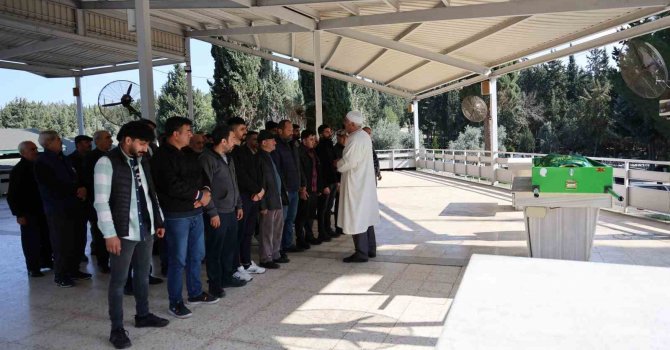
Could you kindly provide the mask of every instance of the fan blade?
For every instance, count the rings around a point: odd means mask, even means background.
[[[129,95],[131,91],[133,85],[131,84],[130,84],[127,90],[126,94]]]
[[[113,103],[105,104],[101,105],[104,107],[108,107],[113,106],[120,105],[123,103],[121,102],[116,102],[118,103]]]

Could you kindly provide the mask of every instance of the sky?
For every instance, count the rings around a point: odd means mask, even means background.
[[[72,95],[72,89],[75,85],[74,78],[52,78],[48,79],[31,73],[4,69],[0,69],[0,108],[19,96],[32,101],[76,103],[76,99]],[[210,52],[211,44],[196,40],[191,41],[193,86],[203,91],[210,91],[206,80],[212,78],[214,67],[214,62]],[[97,104],[98,95],[102,88],[108,83],[115,80],[128,80],[139,83],[139,75],[137,70],[99,75],[82,78],[82,97],[84,105],[93,105]],[[170,66],[154,67],[153,73],[155,91],[159,93],[162,86],[167,81],[167,73],[173,68]],[[280,64],[280,68],[288,73],[292,78],[297,79],[297,68]],[[577,64],[585,67],[587,52],[575,55]],[[608,53],[611,53],[612,46],[607,46]]]

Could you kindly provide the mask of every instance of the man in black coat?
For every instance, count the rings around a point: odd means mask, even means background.
[[[337,236],[331,226],[331,211],[335,201],[338,178],[337,177],[337,170],[334,165],[336,160],[335,153],[335,148],[332,139],[332,130],[329,126],[324,124],[318,127],[319,137],[319,141],[316,150],[318,156],[321,164],[322,178],[323,184],[329,188],[328,195],[324,191],[318,199],[318,228],[320,237],[333,237]]]
[[[299,147],[299,155],[301,170],[304,175],[307,194],[306,198],[301,198],[299,204],[295,225],[297,245],[304,249],[309,249],[311,244],[319,245],[322,242],[327,242],[331,240],[328,235],[324,235],[319,232],[319,237],[315,239],[312,229],[313,219],[316,213],[318,197],[330,194],[330,189],[323,184],[321,172],[321,164],[315,150],[316,138],[314,131],[310,130],[306,130],[301,133],[301,143]]]
[[[92,138],[86,135],[79,135],[74,138],[76,148],[72,153],[67,156],[75,170],[79,181],[82,185],[85,182],[84,177],[84,160],[87,154],[91,152],[92,144]],[[87,236],[86,232],[89,219],[88,201],[82,201],[80,207],[78,221],[76,243],[77,241],[77,249],[82,262],[88,262],[88,259],[85,254],[85,249],[87,240]]]
[[[40,196],[34,173],[34,162],[38,156],[37,147],[32,141],[24,141],[19,144],[18,149],[22,159],[11,170],[7,199],[12,215],[16,216],[21,232],[21,242],[29,277],[40,277],[44,276],[40,269],[53,267],[51,247],[49,240],[49,234]]]
[[[112,136],[107,130],[100,130],[93,133],[93,138],[96,148],[84,156],[81,172],[82,181],[87,190],[88,195],[86,203],[87,207],[88,219],[91,225],[90,229],[92,240],[92,251],[96,257],[97,264],[101,272],[106,273],[110,273],[109,262],[109,254],[106,249],[103,235],[98,226],[97,214],[93,205],[95,195],[94,192],[94,169],[97,161],[109,151],[112,149]]]
[[[341,159],[343,155],[343,151],[345,147],[347,138],[347,134],[345,130],[342,129],[337,131],[336,135],[337,137],[337,142],[334,147],[335,161]],[[341,176],[339,172],[336,175],[337,182],[336,186],[335,203],[334,209],[335,223],[337,223],[337,219],[339,214],[338,210],[339,206],[339,191]],[[343,233],[342,229],[336,226],[336,235],[342,235]]]
[[[39,136],[39,142],[45,151],[39,155],[35,163],[35,174],[48,224],[51,243],[55,259],[54,267],[55,273],[55,283],[60,287],[66,288],[74,286],[74,280],[86,280],[91,278],[90,274],[79,271],[79,262],[81,257],[79,235],[81,203],[86,200],[87,193],[85,188],[80,183],[76,173],[68,158],[63,155],[61,138],[56,131],[42,131]]]

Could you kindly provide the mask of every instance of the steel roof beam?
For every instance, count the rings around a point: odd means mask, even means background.
[[[654,21],[645,23],[640,25],[576,45],[528,60],[504,67],[493,72],[490,77],[496,77],[500,76],[547,62],[592,49],[644,35],[663,29],[670,28],[670,17],[664,17]],[[475,77],[435,90],[416,96],[417,99],[423,99],[477,83],[489,79],[486,77]]]
[[[532,16],[520,16],[506,20],[499,24],[485,30],[461,41],[441,51],[441,54],[447,55],[463,48],[476,42],[484,39],[501,31],[506,29],[531,17]],[[403,77],[408,75],[426,65],[430,63],[430,61],[425,61],[399,74],[384,82],[384,85],[389,85]]]
[[[287,24],[273,25],[258,25],[243,27],[237,27],[221,29],[200,30],[188,31],[185,33],[187,37],[196,37],[219,36],[250,35],[284,33],[309,32],[309,30],[305,28],[292,23],[285,23]]]
[[[653,7],[631,13],[624,16],[613,19],[589,28],[588,30],[572,34],[566,37],[559,38],[530,49],[514,54],[514,56],[503,59],[490,64],[492,68],[512,62],[530,55],[545,51],[595,34],[633,22],[664,12],[668,9],[664,6],[660,7]],[[444,85],[458,81],[465,77],[461,77],[456,79],[439,83],[433,87],[422,90],[416,93],[419,95]]]
[[[188,1],[176,0],[150,0],[150,8],[153,9],[199,9],[197,8],[240,9],[247,7],[237,2],[228,0],[219,0],[215,1],[209,0],[192,0]],[[133,0],[129,1],[79,1],[80,9],[95,10],[108,10],[135,9],[135,4]]]
[[[0,60],[5,59],[27,55],[34,53],[40,52],[62,47],[68,46],[73,44],[72,40],[62,39],[55,39],[43,41],[39,41],[18,47],[8,48],[0,51]]]
[[[9,27],[50,36],[66,39],[79,43],[90,44],[105,47],[109,47],[125,51],[136,52],[137,48],[136,45],[123,43],[113,40],[104,39],[90,36],[85,36],[59,30],[51,27],[43,26],[30,21],[19,20],[6,16],[0,15],[0,25],[5,25]],[[184,60],[184,56],[168,52],[158,51],[154,49],[153,51],[156,58],[163,57],[178,60]]]
[[[36,74],[57,77],[71,77],[75,76],[75,72],[71,70],[62,69],[49,67],[39,66],[28,64],[24,64],[13,62],[0,61],[0,68],[7,69],[25,71],[31,72]]]
[[[310,72],[314,72],[314,66],[304,63],[295,61],[285,58],[270,54],[266,52],[256,50],[240,45],[212,38],[198,38],[198,40],[204,41],[216,45],[243,52],[277,62],[298,68]],[[400,90],[383,86],[364,79],[360,79],[355,77],[325,69],[321,71],[322,76],[327,76],[336,79],[364,86],[383,92],[406,98],[410,98],[414,96],[407,92]]]
[[[330,63],[335,55],[336,52],[342,40],[342,37],[338,37],[332,50],[328,57],[325,61],[322,66],[323,70],[324,68],[325,70]]]
[[[349,29],[335,29],[328,31],[334,34],[368,43],[374,45],[394,50],[418,57],[463,69],[476,73],[486,75],[490,73],[490,69],[487,67],[459,59],[437,53],[424,49],[392,40],[382,38],[362,32]]]
[[[666,6],[670,4],[670,0],[590,0],[568,1],[544,0],[520,0],[514,1],[491,3],[476,5],[454,6],[422,10],[408,11],[361,16],[353,16],[341,18],[323,20],[319,22],[318,29],[325,30],[366,26],[385,25],[403,23],[414,23],[436,21],[459,20],[467,19],[537,15],[540,14],[602,10],[628,8],[636,8],[660,6]]]

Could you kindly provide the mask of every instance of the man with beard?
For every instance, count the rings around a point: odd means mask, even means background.
[[[344,233],[354,236],[355,253],[343,259],[344,263],[360,263],[376,256],[376,241],[374,227],[379,221],[379,208],[376,187],[376,180],[372,154],[373,150],[371,138],[362,128],[364,120],[363,116],[360,112],[352,111],[345,116],[344,126],[349,136],[341,158],[337,163],[338,172],[342,173],[341,190],[341,197],[339,205],[339,211],[341,215],[338,219],[338,226],[342,228]]]
[[[105,238],[106,249],[110,254],[111,274],[108,293],[109,314],[112,324],[109,341],[118,349],[130,347],[131,343],[127,333],[123,327],[123,291],[129,267],[133,263],[133,282],[136,305],[135,327],[164,327],[170,322],[149,312],[148,289],[154,233],[159,237],[164,236],[163,220],[153,183],[149,163],[143,156],[148,152],[149,144],[155,139],[151,129],[141,122],[133,121],[122,126],[117,136],[120,146],[99,159],[95,166],[94,175],[94,186],[96,195],[94,205],[97,212],[99,226]]]

